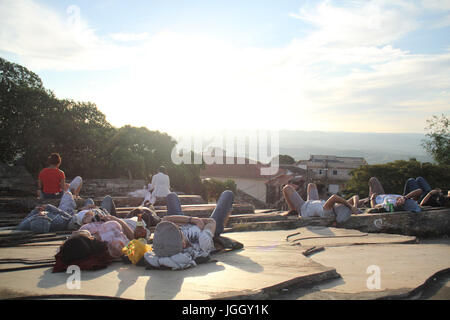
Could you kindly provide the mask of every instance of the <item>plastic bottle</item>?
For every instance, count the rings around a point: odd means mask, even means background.
[[[394,205],[392,203],[388,203],[389,208],[389,212],[394,212]]]
[[[144,223],[142,219],[142,214],[138,214],[138,219],[136,225],[136,227],[134,233],[134,239],[144,240],[146,244],[147,241],[146,236],[147,236],[147,232],[145,226],[144,228]]]

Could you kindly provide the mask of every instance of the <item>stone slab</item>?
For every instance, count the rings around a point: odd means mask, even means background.
[[[324,265],[334,267],[343,278],[312,286],[310,288],[293,290],[288,294],[280,296],[277,298],[290,300],[329,299],[373,299],[386,297],[407,295],[413,290],[424,284],[426,280],[438,272],[450,268],[450,241],[440,240],[433,243],[407,244],[392,244],[336,247],[328,248],[320,253],[312,256],[311,259]],[[374,271],[368,272],[370,266],[378,267],[380,277],[379,288],[375,288],[376,282],[369,282],[369,288],[367,282],[369,277],[374,275]],[[448,292],[444,299],[450,299]],[[419,294],[415,299],[421,299]]]
[[[308,258],[304,257],[296,247],[287,245],[283,241],[281,246],[273,246],[272,242],[259,236],[267,236],[263,234],[255,234],[247,238],[253,241],[245,243],[245,248],[238,251],[227,252],[213,255],[217,262],[213,263],[203,264],[191,269],[179,271],[146,270],[141,267],[119,263],[113,263],[107,269],[96,271],[82,272],[81,279],[81,290],[69,290],[65,285],[70,274],[62,273],[52,274],[50,268],[38,269],[0,273],[0,292],[13,292],[17,295],[24,294],[42,295],[55,294],[81,294],[140,299],[210,299],[242,297],[262,298],[287,286],[304,283],[312,283],[338,277],[333,267],[324,267]],[[41,258],[54,253],[55,247],[24,248],[0,248],[0,258],[25,256],[30,257],[32,251],[36,257]],[[274,239],[281,236],[272,235]]]
[[[352,216],[345,223],[337,224],[338,227],[350,229],[357,229],[366,232],[373,232],[392,233],[408,235],[413,235],[423,237],[436,237],[445,235],[450,236],[450,208],[442,208],[440,209],[427,210],[418,213],[406,212],[385,213],[377,214],[364,214]]]
[[[450,236],[450,208],[433,208],[419,213],[403,212],[372,214],[365,214],[353,215],[344,223],[337,224],[334,218],[321,218],[317,217],[303,218],[296,216],[284,216],[278,212],[249,215],[241,215],[230,218],[229,225],[233,231],[279,230],[289,229],[293,229],[306,226],[335,226],[339,228],[359,230],[363,232],[396,234],[416,236],[425,238],[446,236]]]

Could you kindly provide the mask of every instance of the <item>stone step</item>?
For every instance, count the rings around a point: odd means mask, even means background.
[[[17,213],[28,213],[36,207],[37,205],[50,204],[58,206],[60,202],[60,199],[49,199],[43,200],[32,197],[0,197],[0,212]],[[117,207],[138,207],[142,202],[144,198],[125,197],[112,197]],[[206,204],[200,195],[179,195],[179,198],[182,205]],[[76,200],[77,206],[79,208],[83,206],[87,197]],[[96,205],[100,205],[104,197],[93,198]]]
[[[200,217],[204,218],[210,216],[215,208],[217,204],[200,204],[198,205],[181,205],[183,213],[190,216]],[[245,213],[250,215],[254,214],[255,209],[253,205],[249,204],[233,204],[231,215],[240,215]],[[116,210],[118,216],[124,216],[128,214],[135,207],[117,207]],[[154,208],[159,217],[165,216],[167,212],[167,208],[164,206],[158,206]]]
[[[231,232],[245,231],[276,230],[294,229],[299,227],[312,226],[316,226],[333,227],[358,230],[363,232],[372,233],[381,233],[396,234],[426,238],[433,238],[446,236],[450,236],[450,208],[430,208],[419,213],[405,212],[352,215],[346,222],[337,224],[334,218],[301,218],[294,216],[287,217],[281,216],[275,212],[271,214],[259,214],[236,216],[230,217],[228,227]]]

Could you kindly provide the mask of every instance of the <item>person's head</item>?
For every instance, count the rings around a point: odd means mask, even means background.
[[[57,153],[52,153],[48,158],[48,165],[52,166],[59,167],[61,163],[61,158],[59,154]]]
[[[172,256],[181,252],[186,245],[186,240],[181,231],[179,227],[175,224],[171,222],[167,221],[163,221],[158,224],[154,232],[153,241],[153,251],[157,257],[168,257]]]
[[[64,242],[60,249],[61,257],[62,262],[68,265],[72,263],[89,257],[96,254],[103,252],[108,249],[106,243],[98,240],[91,235],[88,230],[83,230],[74,232],[70,238]]]
[[[450,195],[448,196],[444,196],[444,207],[450,208]]]
[[[158,172],[162,173],[167,174],[167,171],[165,167],[164,166],[160,166],[158,169]]]
[[[85,212],[83,216],[81,218],[81,223],[82,225],[87,224],[93,222],[94,222],[94,217],[95,215],[93,211],[91,210],[86,212]]]

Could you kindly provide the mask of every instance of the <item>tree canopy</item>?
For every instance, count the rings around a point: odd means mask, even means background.
[[[424,177],[430,184],[432,188],[440,188],[444,190],[450,189],[450,166],[446,165],[440,165],[429,163],[423,163],[413,160],[407,161],[400,160],[384,164],[368,165],[362,166],[354,170],[350,173],[352,177],[346,184],[346,188],[343,192],[345,196],[351,196],[356,194],[362,197],[368,197],[368,180],[373,176],[378,178],[382,184],[386,192],[396,194],[403,194],[404,184],[408,178],[416,178],[420,176]]]
[[[432,118],[427,120],[427,125],[426,129],[430,132],[426,134],[427,138],[422,144],[425,149],[434,159],[437,163],[441,164],[450,165],[450,120],[443,114],[439,117],[435,115]]]
[[[145,179],[161,165],[165,165],[171,175],[172,186],[178,191],[204,193],[204,188],[199,177],[201,165],[174,165],[171,160],[171,152],[176,143],[174,139],[165,133],[150,130],[144,127],[139,128],[128,125],[118,128],[113,127],[93,102],[83,102],[57,98],[51,91],[45,89],[39,76],[26,68],[0,58],[0,149],[0,161],[11,165],[20,160],[35,177],[45,165],[48,155],[53,152],[58,152],[62,158],[61,168],[69,178],[79,174],[85,178],[120,178]]]

